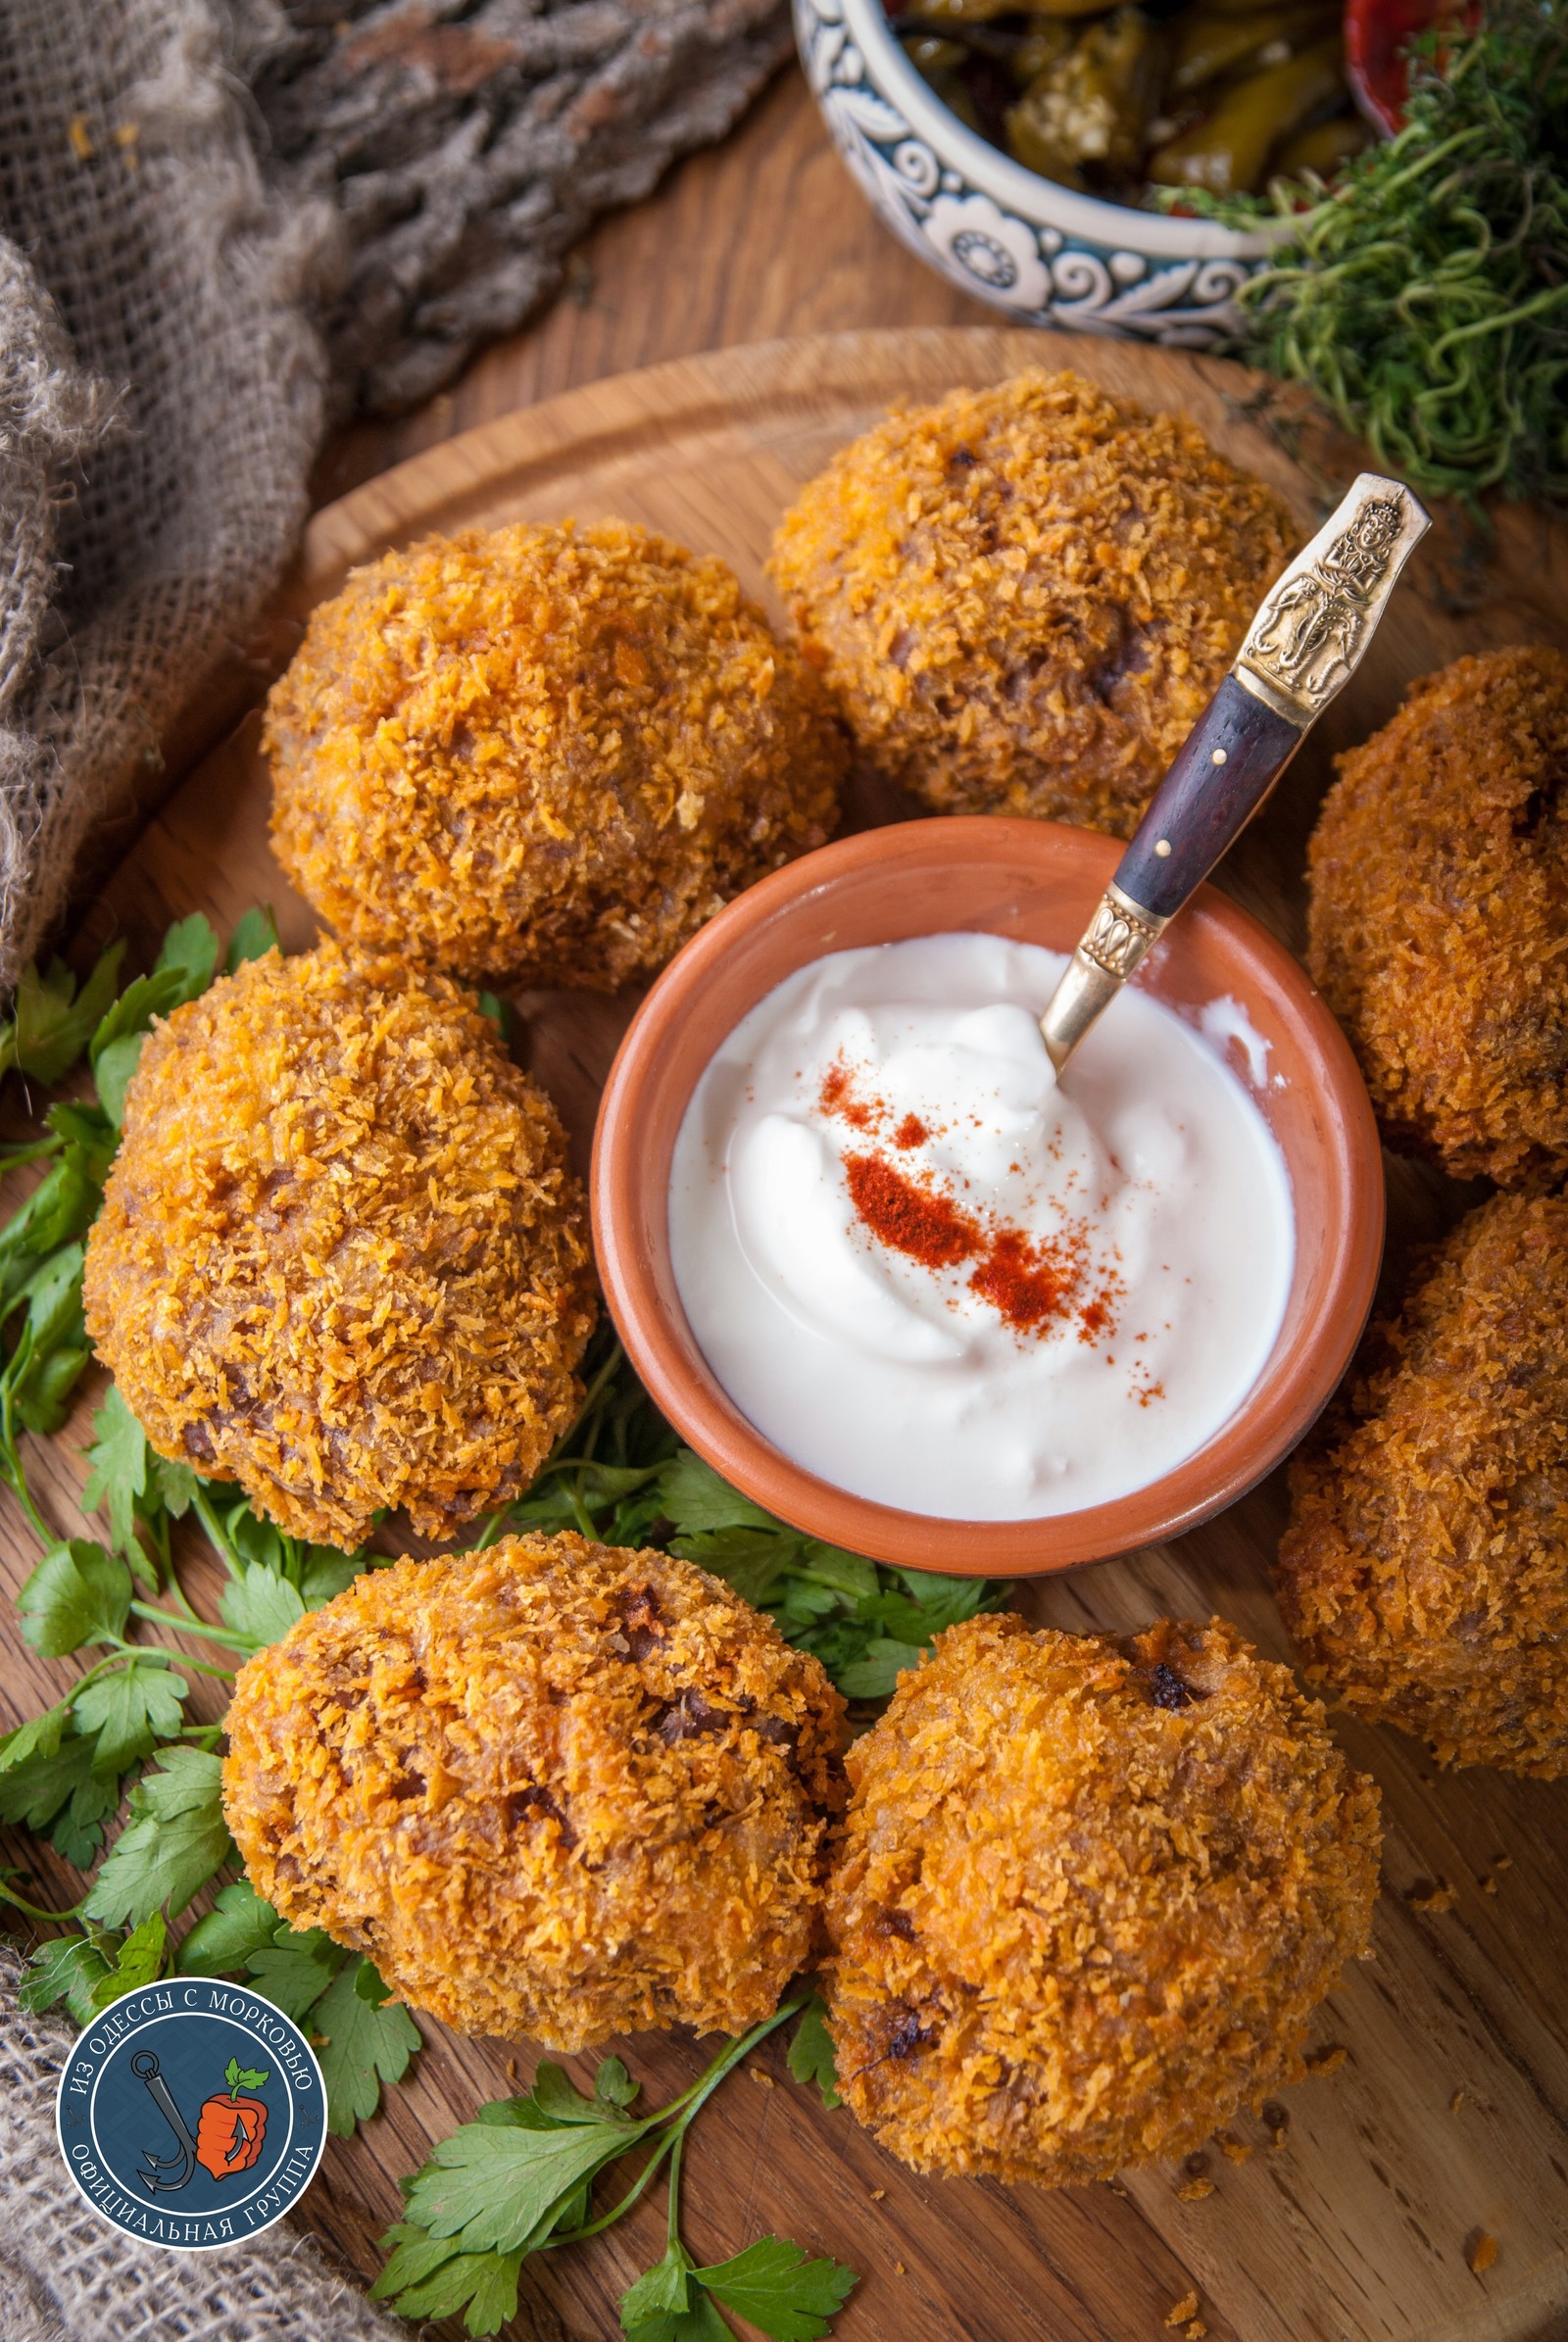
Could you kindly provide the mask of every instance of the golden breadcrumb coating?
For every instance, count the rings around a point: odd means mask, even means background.
[[[268,699],[265,738],[274,768],[274,851],[293,883],[346,940],[416,955],[464,976],[611,990],[657,969],[733,894],[829,836],[848,752],[821,687],[795,650],[780,644],[726,565],[622,522],[522,525],[430,540],[354,572],[340,593],[313,612],[302,648]]]
[[[1445,1764],[1490,1764],[1546,1779],[1568,1775],[1568,1195],[1496,1195],[1469,1214],[1438,1250],[1396,1320],[1373,1329],[1347,1392],[1292,1467],[1293,1516],[1280,1549],[1276,1581],[1282,1611],[1315,1681],[1357,1714],[1394,1724],[1429,1741]]]
[[[357,960],[330,944],[299,957],[256,959],[153,1029],[128,1091],[122,1140],[88,1244],[85,1289],[88,1334],[156,1449],[219,1480],[237,1480],[253,1502],[294,1536],[355,1546],[380,1508],[405,1506],[419,1533],[438,1537],[522,1491],[581,1403],[575,1368],[595,1319],[585,1203],[551,1101],[508,1057],[495,1027],[453,983],[395,961]]]
[[[827,1816],[843,1805],[843,1702],[815,1658],[800,1651],[727,1586],[686,1562],[566,1536],[511,1537],[493,1548],[368,1574],[241,1669],[228,1714],[223,1807],[255,1887],[289,1920],[368,1954],[398,1995],[465,2032],[527,2036],[571,2053],[622,2031],[674,2025],[737,2033],[768,2015],[809,1952],[819,1917]]]
[[[1029,372],[986,390],[957,390],[936,406],[898,412],[842,452],[803,492],[778,528],[770,567],[807,651],[838,695],[861,751],[877,769],[941,812],[1002,812],[1064,819],[1126,837],[1230,662],[1262,595],[1299,536],[1286,508],[1271,491],[1226,464],[1190,423],[1112,400],[1073,373]]]
[[[1017,1616],[982,1616],[942,1634],[928,1665],[904,1675],[885,1717],[852,1749],[845,1849],[829,1886],[827,2000],[841,2092],[880,2142],[916,2169],[1052,2185],[1084,2181],[1194,2148],[1242,2105],[1301,2074],[1305,2025],[1347,1960],[1365,1952],[1379,1876],[1378,1793],[1342,1761],[1317,1702],[1302,1696],[1288,1669],[1259,1660],[1231,1626],[1159,1624],[1129,1638],[1032,1630]]]
[[[1378,1112],[1393,1143],[1432,1149],[1456,1176],[1486,1175],[1507,1186],[1568,1171],[1568,657],[1553,649],[1517,647],[1457,662],[1417,684],[1396,715],[1368,742],[1342,757],[1309,849],[1309,967],[1354,1046]]]

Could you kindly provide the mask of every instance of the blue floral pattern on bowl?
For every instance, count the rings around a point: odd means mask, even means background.
[[[962,289],[992,302],[1015,319],[1201,350],[1223,345],[1240,327],[1236,291],[1268,255],[1268,232],[1242,234],[1206,220],[1144,212],[1065,189],[1029,171],[970,130],[945,107],[906,58],[877,0],[794,0],[798,43],[809,82],[838,150],[885,222],[914,251]]]

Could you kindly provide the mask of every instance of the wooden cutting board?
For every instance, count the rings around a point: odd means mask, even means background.
[[[687,2161],[685,2238],[701,2262],[721,2259],[769,2227],[853,2264],[863,2279],[837,2327],[840,2342],[1158,2342],[1168,2309],[1196,2288],[1212,2342],[1543,2342],[1568,2329],[1568,1790],[1480,1771],[1441,1778],[1422,1748],[1396,1733],[1344,1725],[1346,1749],[1382,1786],[1388,1839],[1375,1952],[1326,2004],[1315,2032],[1325,2071],[1280,2098],[1284,2117],[1236,2126],[1253,2151],[1240,2164],[1218,2150],[1108,2185],[1055,2192],[914,2177],[789,2079],[776,2041],[703,2115]],[[898,398],[923,399],[1035,365],[1072,366],[1106,388],[1190,416],[1234,460],[1276,483],[1309,526],[1357,455],[1307,428],[1288,399],[1260,419],[1257,379],[1227,364],[1080,337],[956,329],[859,334],[755,346],[601,382],[445,442],[318,514],[278,618],[281,646],[351,565],[423,533],[518,518],[626,516],[728,559],[756,594],[772,523],[797,485]],[[1295,948],[1301,942],[1303,845],[1334,751],[1385,719],[1410,679],[1468,650],[1559,637],[1568,596],[1568,537],[1522,512],[1507,516],[1488,572],[1425,550],[1360,674],[1220,879]],[[269,787],[254,714],[190,775],[146,830],[84,922],[83,951],[122,932],[148,953],[171,919],[200,907],[223,930],[254,901],[271,901],[290,948],[315,932],[268,853]],[[1019,1589],[1017,1604],[1036,1620],[1072,1629],[1136,1629],[1158,1615],[1227,1615],[1271,1655],[1290,1655],[1266,1582],[1285,1508],[1281,1475],[1182,1541]],[[373,2239],[399,2208],[394,2186],[444,2133],[532,2071],[532,2049],[458,2040],[427,2020],[425,2051],[378,2119],[330,2150],[302,2217],[367,2276],[379,2265]],[[594,2245],[530,2264],[514,2334],[612,2342],[620,2289],[662,2249],[662,2211],[653,2202]],[[585,1165],[596,1098],[631,1002],[522,994],[518,1049],[555,1095]],[[1479,1194],[1391,1159],[1391,1272]],[[93,1391],[35,1463],[42,1500],[73,1534]],[[29,1714],[70,1677],[25,1651],[5,1609],[0,1712]],[[619,2045],[656,2101],[683,2085],[702,2061],[689,2040],[647,2035]],[[0,1509],[0,1574],[14,1590],[37,1554],[9,1498]],[[27,1861],[51,1894],[70,1877],[16,1837],[0,1859]],[[849,816],[858,828],[908,809],[861,789]],[[1497,2238],[1495,2265],[1474,2275],[1465,2255],[1482,2230]],[[1457,1890],[1451,1909],[1423,1913],[1413,1900],[1441,1881]]]

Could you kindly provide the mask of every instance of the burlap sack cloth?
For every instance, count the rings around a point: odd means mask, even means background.
[[[54,2110],[60,2072],[74,2035],[68,2024],[20,2014],[14,1997],[22,1962],[0,1944],[0,2342],[410,2342],[414,2328],[381,2313],[331,2270],[314,2240],[280,2226],[257,2242],[211,2254],[174,2254],[137,2243],[110,2227],[79,2196],[68,2174],[55,2138]]]
[[[171,720],[226,654],[237,657],[298,533],[328,398],[387,410],[428,394],[487,336],[513,329],[559,284],[565,250],[597,212],[645,195],[672,156],[722,134],[788,44],[786,0],[0,0],[0,996],[51,926],[87,830],[156,771]]]

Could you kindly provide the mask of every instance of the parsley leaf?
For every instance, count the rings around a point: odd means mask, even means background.
[[[481,2122],[464,2125],[440,2143],[409,2188],[410,2216],[434,2236],[462,2236],[464,2250],[509,2253],[548,2232],[565,2200],[608,2162],[623,2154],[643,2127],[620,2122],[577,2122],[540,2128]]]
[[[696,2280],[734,2313],[750,2320],[776,2342],[820,2342],[857,2281],[856,2272],[831,2259],[811,2259],[795,2243],[768,2235],[722,2264],[695,2269]]]
[[[86,1932],[74,1932],[51,1939],[34,1951],[17,1995],[19,2007],[38,2015],[64,2001],[78,2025],[87,2025],[95,2012],[95,1994],[102,1981],[113,1974],[121,1939],[96,1929]]]
[[[630,2108],[639,2094],[640,2085],[629,2073],[622,2061],[617,2056],[607,2056],[601,2060],[595,2075],[595,2098],[620,2109]]]
[[[451,2318],[466,2310],[466,2324],[474,2336],[494,2335],[516,2312],[518,2274],[524,2255],[520,2249],[508,2254],[461,2252],[450,2240],[432,2238],[411,2223],[398,2223],[381,2241],[393,2247],[389,2260],[368,2291],[374,2300],[399,2296],[394,2305],[401,2315],[422,2320]]]
[[[118,1953],[114,1967],[97,1981],[90,1991],[89,2005],[94,2014],[127,1992],[139,1989],[156,1979],[162,1969],[168,1930],[162,1913],[155,1911],[126,1936]]]
[[[87,1644],[114,1642],[123,1634],[132,1594],[131,1577],[124,1564],[91,1541],[72,1540],[55,1545],[36,1566],[16,1596],[24,1637],[44,1657],[62,1657]]]
[[[148,1478],[148,1449],[145,1434],[118,1389],[113,1383],[92,1421],[97,1440],[87,1452],[90,1473],[81,1497],[82,1510],[88,1513],[107,1506],[114,1550],[128,1555],[136,1548],[135,1522],[136,1499],[146,1492]]]
[[[296,1931],[280,1922],[270,1943],[252,1951],[245,1960],[246,1971],[255,1978],[259,1989],[297,2023],[318,2002],[343,1965],[346,1954],[320,1930]]]
[[[782,1527],[773,1517],[729,1487],[717,1473],[691,1450],[683,1447],[661,1471],[658,1482],[659,1495],[666,1516],[682,1535],[743,1527],[759,1528],[776,1532]]]
[[[220,1802],[220,1764],[217,1754],[176,1743],[159,1751],[159,1771],[143,1777],[130,1794],[128,1819],[100,1869],[85,1904],[87,1915],[107,1925],[137,1924],[161,1907],[179,1914],[233,1852]]]
[[[658,2314],[639,2321],[628,2330],[629,2342],[734,2342],[733,2331],[719,2314],[710,2294],[698,2287],[687,2310],[680,2313]]]
[[[214,979],[218,960],[218,940],[206,918],[197,912],[169,929],[154,972],[133,980],[105,1012],[92,1036],[90,1053],[94,1080],[103,1109],[118,1130],[122,1120],[126,1090],[138,1062],[143,1040],[153,1021],[204,993]]]
[[[149,1449],[149,1463],[159,1499],[171,1516],[179,1520],[189,1510],[199,1484],[196,1475],[190,1467],[180,1462],[170,1460]]]
[[[69,1697],[0,1736],[0,1774],[13,1770],[28,1758],[49,1759],[57,1753],[70,1713],[71,1705]]]
[[[182,1702],[189,1689],[185,1680],[172,1672],[166,1652],[150,1649],[137,1653],[125,1667],[111,1670],[88,1683],[74,1696],[73,1711],[79,1732],[96,1734],[93,1770],[119,1776],[150,1754],[157,1743],[176,1737],[182,1721]]]
[[[241,1575],[232,1576],[219,1602],[221,1622],[238,1634],[251,1637],[257,1650],[279,1640],[307,1611],[297,1586],[260,1561],[244,1565]]]
[[[100,957],[78,994],[74,974],[58,959],[52,962],[47,976],[40,977],[34,962],[27,963],[18,980],[12,1019],[0,1028],[0,1074],[14,1066],[47,1087],[61,1080],[87,1045],[114,997],[119,968],[125,948],[122,942],[111,946]]]
[[[787,2054],[788,2068],[793,2077],[803,2085],[814,2082],[819,2090],[824,2107],[831,2111],[843,2104],[838,2090],[834,2046],[827,2030],[825,2006],[819,1995],[813,1995],[802,2014]]]
[[[184,987],[183,998],[188,1000],[197,998],[211,986],[217,971],[219,956],[219,939],[205,916],[197,912],[172,925],[166,935],[153,974],[178,973]]]
[[[315,2008],[316,2045],[328,2092],[328,2123],[334,2134],[345,2137],[377,2111],[382,2086],[400,2081],[422,2039],[409,2012],[396,2003],[374,2008],[356,1991],[357,1962],[340,1971]]]
[[[672,2238],[662,2261],[637,2280],[622,2298],[619,2312],[622,2328],[632,2342],[734,2342],[733,2335],[696,2275],[695,2266],[677,2238]]]
[[[246,962],[263,956],[270,950],[277,949],[279,942],[274,916],[270,906],[254,906],[243,914],[231,933],[223,965],[225,974],[232,974]]]
[[[662,2260],[629,2286],[620,2303],[620,2323],[628,2333],[656,2316],[683,2314],[689,2306],[690,2278],[695,2266],[677,2238],[671,2240]]]
[[[629,2118],[620,2110],[625,2101],[616,2095],[625,2082],[635,2095],[635,2087],[620,2061],[606,2059],[596,2078],[596,2094],[591,2100],[578,2091],[561,2067],[542,2059],[535,2073],[531,2094],[534,2104],[556,2123],[617,2123],[629,2125]],[[605,2065],[617,2070],[603,2089],[600,2084]]]
[[[247,1878],[219,1889],[214,1909],[193,1925],[179,1944],[174,1966],[179,1974],[220,1975],[235,1973],[243,1968],[251,1955],[270,1946],[282,1923],[276,1910],[260,1896]]]
[[[23,1825],[36,1833],[47,1834],[64,1859],[78,1869],[87,1869],[95,1858],[101,1838],[101,1824],[119,1804],[119,1779],[96,1769],[96,1739],[76,1734],[74,1729],[55,1739],[53,1746],[39,1745],[14,1763],[10,1762],[12,1738],[9,1734],[0,1776],[0,1822]]]
[[[861,1659],[838,1666],[835,1680],[848,1698],[874,1700],[890,1696],[901,1674],[918,1666],[925,1655],[926,1646],[906,1643],[876,1635],[866,1641]]]

